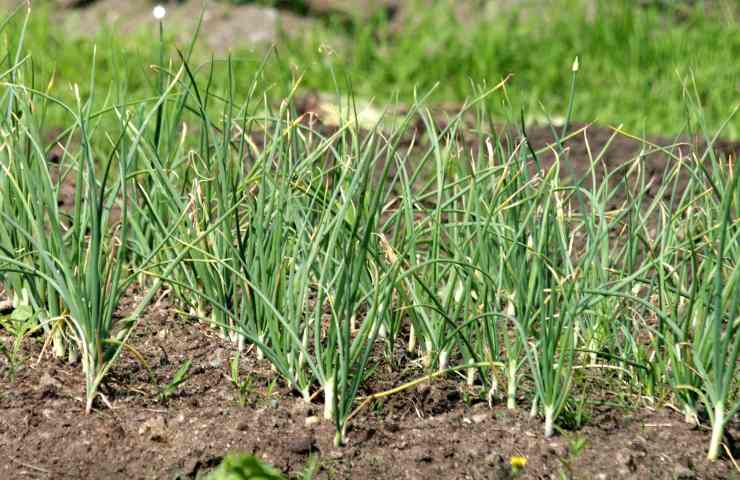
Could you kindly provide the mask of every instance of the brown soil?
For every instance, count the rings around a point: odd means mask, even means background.
[[[639,408],[629,411],[600,406],[591,410],[592,417],[584,428],[547,440],[541,435],[542,422],[528,418],[525,405],[519,412],[509,412],[500,404],[490,410],[484,401],[467,399],[456,383],[443,381],[423,385],[377,404],[360,416],[348,436],[349,446],[333,448],[333,426],[324,422],[311,424],[321,407],[304,403],[277,382],[274,390],[268,387],[274,379],[269,367],[247,354],[241,365],[241,375],[252,377],[252,388],[245,406],[239,406],[237,392],[228,379],[228,361],[232,354],[231,347],[202,325],[175,316],[165,300],[152,306],[131,342],[146,359],[158,384],[165,385],[184,360],[193,359],[189,380],[166,402],[157,401],[156,389],[142,364],[127,355],[117,364],[103,390],[105,398],[91,415],[84,415],[80,369],[45,358],[35,363],[41,349],[41,338],[27,339],[22,355],[23,366],[14,381],[9,379],[6,360],[1,360],[0,401],[0,478],[127,478],[198,478],[230,451],[253,452],[291,476],[300,476],[311,456],[318,463],[317,478],[510,478],[508,463],[513,454],[529,458],[524,478],[557,478],[561,472],[576,478],[734,478],[730,461],[704,461],[709,432],[686,425],[679,414],[665,408]],[[586,448],[576,457],[569,448],[578,437],[586,440]],[[736,421],[729,433],[737,437],[740,425]]]
[[[666,167],[670,168],[675,161],[671,159],[657,147],[670,151],[674,155],[683,157],[685,162],[695,156],[700,159],[708,149],[704,138],[682,136],[677,138],[651,137],[641,140],[631,138],[625,134],[616,134],[614,129],[582,124],[575,124],[569,130],[568,139],[563,143],[566,153],[561,164],[561,173],[569,176],[571,171],[580,177],[587,171],[592,160],[601,156],[601,160],[596,168],[597,174],[606,171],[614,171],[628,160],[634,159],[644,149],[645,157],[642,163],[649,178],[660,180]],[[718,139],[713,144],[713,150],[716,157],[726,163],[736,161],[740,152],[740,141]],[[526,133],[536,151],[556,142],[550,127],[528,127]],[[546,165],[552,162],[552,155],[545,154],[542,159]],[[560,134],[560,128],[555,128]]]

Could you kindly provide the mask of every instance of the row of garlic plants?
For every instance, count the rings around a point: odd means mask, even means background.
[[[130,103],[123,82],[67,105],[38,85],[20,41],[2,76],[0,140],[0,282],[16,307],[30,308],[54,355],[81,363],[86,385],[86,410],[91,412],[100,386],[153,299],[166,287],[184,321],[204,321],[240,350],[251,344],[308,403],[323,395],[324,415],[336,425],[336,444],[343,444],[366,378],[400,345],[421,360],[419,376],[464,372],[464,380],[493,402],[503,399],[510,410],[526,399],[533,415],[543,416],[545,436],[552,436],[576,384],[589,381],[579,370],[610,372],[647,402],[659,402],[668,391],[690,422],[700,422],[704,411],[712,428],[708,458],[719,456],[724,427],[738,409],[736,372],[739,346],[740,174],[729,159],[715,157],[711,145],[687,158],[679,146],[660,147],[646,143],[641,153],[596,181],[606,150],[594,152],[590,167],[574,179],[564,142],[566,127],[553,145],[536,152],[525,134],[500,137],[487,128],[487,104],[501,85],[480,93],[441,127],[420,98],[404,116],[387,115],[370,130],[359,125],[352,101],[339,101],[341,125],[329,129],[296,112],[292,96],[275,106],[264,94],[258,69],[247,73],[230,61],[194,68],[187,55],[158,66],[152,98]],[[47,162],[45,113],[52,109],[64,110],[70,123],[55,140],[65,148],[57,164]],[[660,186],[647,177],[643,160],[657,154],[669,159]],[[143,292],[134,310],[117,316],[121,299],[136,286]],[[62,185],[73,185],[76,193],[71,208],[59,208]],[[250,92],[234,91],[236,74],[255,76]]]

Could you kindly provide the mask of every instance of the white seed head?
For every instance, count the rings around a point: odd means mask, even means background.
[[[153,11],[153,15],[156,20],[161,20],[165,17],[166,13],[166,11],[165,7],[161,5],[158,5],[154,7]]]
[[[572,70],[573,72],[577,72],[579,69],[579,59],[577,55],[572,65]]]

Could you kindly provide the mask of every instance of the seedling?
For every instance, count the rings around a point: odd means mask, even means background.
[[[239,371],[239,366],[240,352],[237,351],[232,358],[230,362],[230,380],[233,386],[236,388],[238,396],[238,402],[240,406],[245,407],[252,392],[252,378],[249,374],[243,378],[240,378]]]
[[[179,389],[188,379],[188,373],[193,362],[189,359],[180,365],[170,381],[160,389],[158,396],[160,402],[163,403],[167,402]]]

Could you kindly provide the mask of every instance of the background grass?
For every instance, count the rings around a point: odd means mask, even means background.
[[[534,115],[541,114],[540,101],[546,111],[556,114],[565,112],[570,80],[570,65],[576,55],[580,57],[579,93],[575,103],[578,120],[608,123],[623,122],[631,129],[655,133],[674,133],[686,124],[682,84],[692,73],[709,118],[719,121],[738,98],[740,64],[732,59],[740,57],[740,31],[733,16],[704,15],[699,8],[687,10],[680,15],[673,10],[635,7],[635,2],[619,1],[598,2],[593,18],[589,18],[582,1],[551,2],[538,17],[517,14],[482,15],[482,20],[458,22],[442,7],[428,12],[398,35],[375,38],[367,27],[356,33],[355,47],[333,56],[332,61],[351,76],[357,89],[363,95],[388,97],[398,90],[405,99],[417,88],[424,90],[440,81],[437,98],[458,100],[470,94],[470,81],[493,83],[512,72],[511,102],[517,111],[521,106]],[[287,51],[293,63],[308,68],[306,84],[322,89],[322,62],[305,60],[323,39],[317,34],[305,48],[294,42]],[[736,125],[727,132],[736,138],[739,132]],[[508,111],[507,106],[496,111]]]
[[[737,103],[740,86],[740,37],[736,5],[720,0],[705,10],[680,1],[667,8],[665,2],[560,0],[529,12],[517,10],[509,12],[482,7],[472,19],[448,2],[436,2],[433,8],[418,8],[399,31],[384,17],[356,21],[322,20],[313,31],[286,34],[264,72],[267,88],[277,98],[284,96],[287,80],[302,74],[304,88],[334,91],[332,68],[343,89],[350,81],[355,94],[385,102],[411,103],[415,90],[424,92],[438,85],[432,98],[437,101],[461,102],[471,94],[471,84],[494,83],[513,73],[507,101],[489,104],[489,109],[503,118],[506,112],[525,110],[528,119],[544,120],[543,111],[554,116],[564,115],[570,84],[570,66],[577,55],[581,63],[575,120],[611,124],[623,123],[627,129],[638,133],[674,135],[684,130],[689,120],[685,109],[684,86],[693,77],[711,129],[717,127]],[[94,44],[100,49],[118,54],[98,56],[97,75],[98,91],[105,91],[114,80],[127,82],[130,96],[145,97],[156,76],[147,66],[158,60],[155,24],[143,25],[137,34],[123,37],[107,30],[92,39],[81,38],[77,32],[63,32],[43,13],[32,18],[27,41],[41,77],[36,81],[47,83],[51,73],[55,72],[57,95],[71,95],[70,83],[88,84],[87,72]],[[233,52],[237,68],[237,91],[246,91],[251,74],[262,61],[266,49],[244,47]],[[740,125],[731,124],[724,133],[731,138],[740,138]],[[15,32],[9,28],[5,41],[12,47]],[[170,35],[177,30],[177,25],[165,24]],[[196,58],[209,59],[209,53],[200,51]]]

